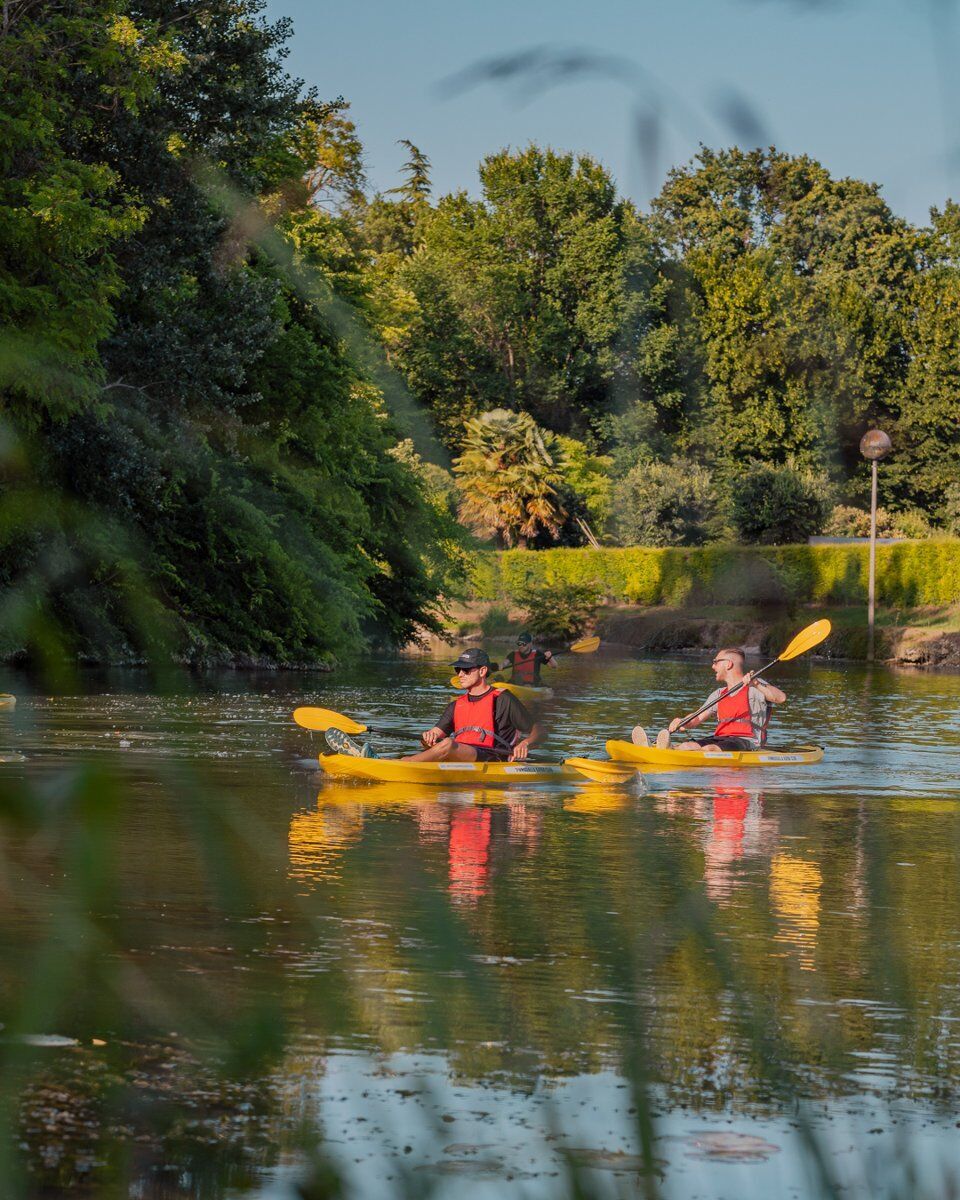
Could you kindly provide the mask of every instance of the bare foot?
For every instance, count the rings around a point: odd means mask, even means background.
[[[657,734],[656,743],[656,747],[660,749],[669,749],[670,745],[670,733],[668,729],[663,729]]]
[[[641,725],[636,725],[632,731],[631,736],[631,740],[633,744],[644,747],[649,747],[649,740],[645,730]]]

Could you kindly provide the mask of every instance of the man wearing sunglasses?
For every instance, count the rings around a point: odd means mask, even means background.
[[[523,632],[517,638],[517,649],[506,656],[506,664],[512,671],[511,682],[526,686],[541,687],[541,666],[546,665],[557,667],[557,660],[549,650],[543,650],[534,645],[532,635],[528,632]]]
[[[511,693],[493,688],[488,681],[488,675],[497,668],[484,650],[472,648],[463,652],[453,666],[465,692],[448,705],[438,724],[420,736],[426,749],[408,757],[406,761],[520,761],[526,759],[530,746],[538,740],[538,731],[526,709]]]
[[[764,745],[772,706],[786,701],[786,695],[782,690],[744,670],[745,658],[742,650],[734,648],[720,649],[711,665],[719,686],[708,698],[709,708],[695,717],[674,719],[666,730],[661,730],[656,739],[657,748],[669,748],[671,734],[678,731],[681,725],[686,729],[695,728],[715,716],[718,724],[710,737],[688,740],[673,749],[709,751],[756,750]],[[649,744],[643,727],[637,726],[632,734],[633,742],[643,745]]]

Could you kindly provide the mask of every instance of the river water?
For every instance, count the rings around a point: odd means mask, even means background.
[[[35,694],[24,681],[6,681],[21,699],[3,724],[5,840],[0,881],[4,1053],[20,1099],[17,1138],[32,1175],[21,1191],[150,1197],[323,1196],[337,1177],[348,1196],[645,1196],[723,1198],[782,1196],[945,1196],[960,1180],[960,675],[791,662],[775,676],[789,695],[771,731],[771,744],[823,743],[823,763],[768,771],[646,773],[633,788],[422,789],[329,782],[313,769],[320,742],[289,720],[297,704],[321,704],[371,724],[380,754],[406,751],[449,701],[448,665],[427,658],[366,662],[330,675],[217,673],[161,696],[135,671],[86,678],[71,694]],[[651,730],[697,705],[714,685],[705,658],[637,659],[604,654],[568,661],[549,678],[557,693],[542,715],[552,734],[539,758],[592,752],[640,720]]]

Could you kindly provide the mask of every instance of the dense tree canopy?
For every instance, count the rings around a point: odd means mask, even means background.
[[[315,660],[358,647],[365,635],[399,642],[438,622],[437,604],[456,562],[451,523],[410,463],[391,451],[399,439],[362,354],[369,289],[352,229],[316,199],[353,196],[360,186],[359,146],[342,104],[322,105],[281,71],[285,26],[262,21],[259,0],[215,0],[210,5],[104,2],[26,9],[1,40],[4,92],[16,105],[0,127],[0,145],[7,170],[0,197],[0,314],[5,328],[3,385],[13,432],[30,437],[37,474],[53,494],[64,494],[103,516],[121,514],[134,539],[124,552],[140,558],[155,591],[175,617],[176,649],[194,659]],[[10,540],[1,549],[5,579],[61,599],[73,581]],[[79,650],[95,654],[129,651],[136,624],[116,610],[95,631],[77,628]],[[89,608],[109,586],[109,566],[96,578],[86,571]],[[13,504],[20,481],[7,475],[4,499]],[[356,346],[343,336],[346,318]],[[398,521],[410,540],[395,537]]]

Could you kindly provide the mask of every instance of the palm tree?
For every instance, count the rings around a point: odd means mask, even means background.
[[[566,515],[558,501],[555,488],[561,478],[546,447],[542,432],[528,414],[496,409],[466,421],[462,455],[453,464],[462,497],[459,509],[460,519],[479,536],[496,538],[498,549],[518,544],[523,549],[541,527],[555,537]]]

